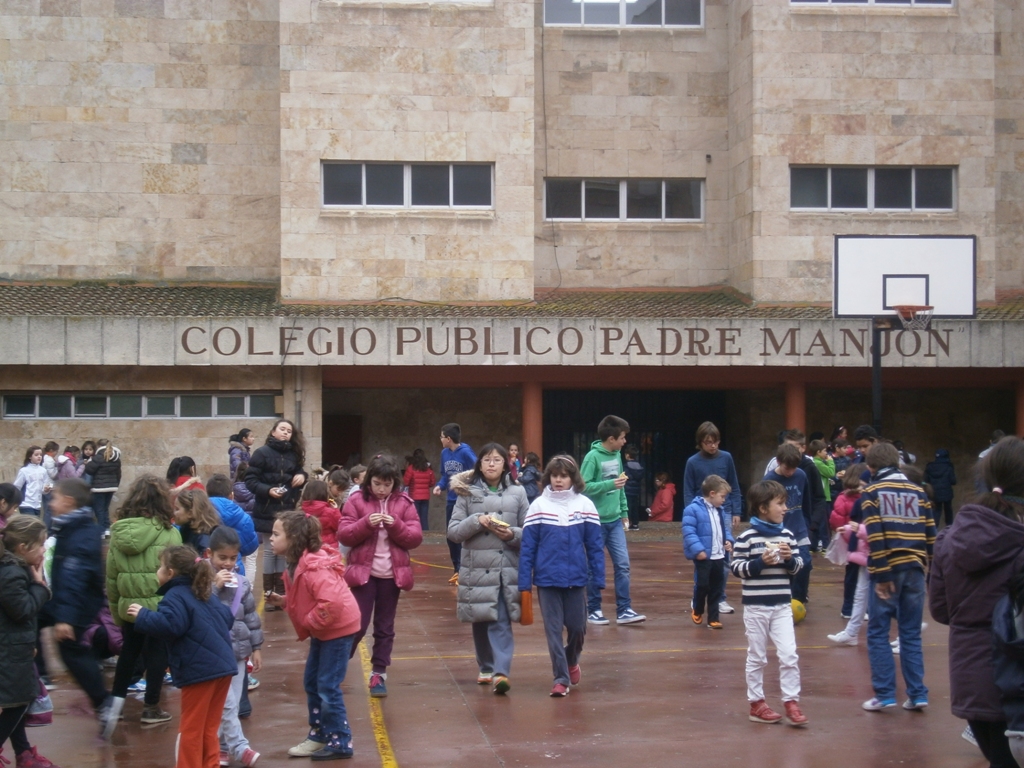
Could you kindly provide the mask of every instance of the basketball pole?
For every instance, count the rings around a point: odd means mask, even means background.
[[[882,332],[890,329],[890,321],[883,319],[875,319],[872,325],[872,415],[873,427],[878,435],[882,435],[882,357],[881,350]]]

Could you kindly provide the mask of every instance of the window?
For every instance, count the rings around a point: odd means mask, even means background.
[[[547,179],[545,185],[545,218],[551,220],[635,221],[699,221],[702,217],[702,181],[698,179],[630,179],[626,180],[604,179]]]
[[[9,419],[56,418],[94,419],[101,418],[129,419],[148,418],[268,418],[276,416],[274,395],[111,395],[78,394],[74,395],[3,395],[3,417]]]
[[[702,12],[703,8],[702,0],[544,0],[544,24],[549,25],[563,25],[643,27],[686,26],[698,27],[703,24]]]
[[[791,167],[791,209],[862,211],[948,211],[954,209],[954,169],[947,167],[920,168],[898,167],[866,168],[862,167]]]
[[[939,7],[952,5],[952,0],[790,0],[793,5],[809,5],[813,6],[830,5],[879,6],[877,7],[896,6]]]
[[[323,205],[353,208],[491,208],[493,204],[493,164],[419,164],[323,162],[322,166]]]

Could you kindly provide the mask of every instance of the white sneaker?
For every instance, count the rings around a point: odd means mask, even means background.
[[[844,631],[841,631],[837,633],[827,635],[828,640],[838,645],[856,646],[858,643],[857,637],[852,637]]]
[[[978,748],[978,743],[974,735],[970,725],[967,725],[964,730],[961,734],[961,738],[968,742]]]
[[[719,603],[719,612],[722,614],[731,614],[735,613],[735,609],[731,606],[724,600]]]
[[[928,702],[926,699],[914,700],[908,698],[902,705],[904,710],[913,711],[921,711],[928,707]]]
[[[900,654],[900,642],[898,637],[890,643],[892,650],[893,654],[898,655]]]
[[[628,624],[642,623],[646,620],[646,616],[635,612],[632,608],[630,608],[617,615],[617,624],[623,625]]]
[[[298,745],[289,749],[288,754],[294,757],[308,757],[326,746],[326,743],[317,742],[308,738]]]
[[[864,710],[871,711],[879,711],[890,708],[894,708],[896,705],[896,701],[886,701],[880,700],[876,697],[874,697],[867,701],[863,702],[862,707]]]
[[[595,625],[609,625],[609,618],[605,617],[602,610],[598,610],[590,613],[587,619],[588,623]]]

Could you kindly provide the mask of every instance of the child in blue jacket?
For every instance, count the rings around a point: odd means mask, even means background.
[[[586,589],[589,571],[598,587],[603,589],[605,581],[604,545],[599,515],[592,501],[581,493],[584,485],[579,469],[572,457],[561,454],[551,459],[542,478],[543,492],[531,505],[524,520],[519,561],[518,581],[520,592],[530,592],[536,584],[554,676],[551,697],[565,697],[570,686],[579,684],[581,677],[580,659],[586,627]],[[563,626],[567,631],[567,639],[563,646]]]
[[[708,629],[721,629],[722,625],[719,619],[719,606],[724,598],[724,590],[727,556],[731,551],[734,540],[729,519],[724,510],[724,504],[732,489],[722,477],[712,474],[705,478],[701,486],[701,497],[695,499],[684,509],[682,525],[684,553],[687,558],[694,561],[696,586],[692,615],[693,624],[702,624],[705,607],[708,614]]]
[[[181,713],[176,768],[197,768],[218,765],[220,756],[218,733],[223,709],[232,678],[238,672],[230,637],[234,622],[232,611],[211,594],[214,577],[212,567],[190,546],[172,546],[163,551],[157,576],[160,586],[158,593],[163,598],[155,612],[133,603],[126,612],[135,619],[135,630],[167,640],[169,665],[176,686],[181,689]]]

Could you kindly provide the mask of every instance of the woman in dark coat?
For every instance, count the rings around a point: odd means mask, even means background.
[[[1013,436],[1000,441],[981,463],[981,475],[986,491],[973,503],[962,507],[951,525],[937,536],[929,582],[929,605],[932,616],[941,623],[949,625],[949,666],[952,714],[968,721],[981,750],[993,768],[1017,768],[1005,732],[1007,725],[999,690],[995,683],[993,656],[992,616],[996,603],[1008,593],[1010,578],[1024,567],[1024,447],[1024,443]]]
[[[264,445],[253,452],[245,478],[245,486],[256,496],[252,515],[255,529],[260,535],[261,542],[265,543],[263,567],[263,591],[270,591],[279,586],[283,594],[283,582],[278,584],[286,567],[285,559],[274,554],[269,542],[276,514],[283,510],[296,509],[299,505],[302,487],[307,478],[303,470],[305,451],[302,435],[288,419],[279,419],[268,436]],[[268,610],[275,610],[268,605]]]
[[[38,613],[51,596],[45,584],[42,568],[46,527],[38,518],[22,515],[13,519],[0,533],[0,630],[0,707],[0,758],[6,741],[10,739],[18,764],[36,764],[37,753],[27,740],[24,718],[28,705],[38,697],[40,690],[34,664]]]

